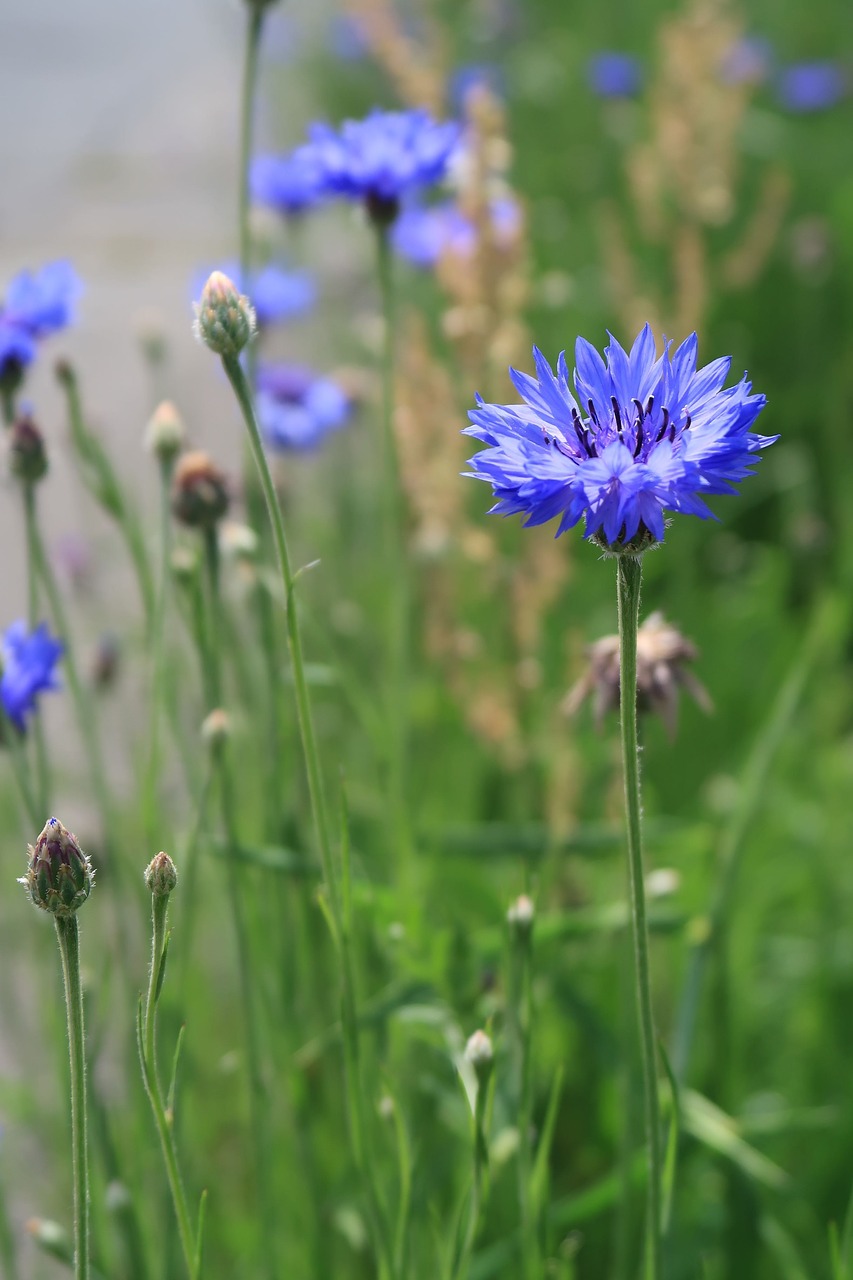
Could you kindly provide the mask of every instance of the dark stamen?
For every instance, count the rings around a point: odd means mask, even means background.
[[[590,398],[588,401],[588,408],[590,416],[597,428],[599,424],[595,407],[593,400]]]
[[[572,409],[572,421],[576,434],[581,445],[589,457],[596,456],[594,450],[591,448],[587,438],[587,433],[583,426],[577,411]]]
[[[692,419],[689,411],[686,415],[686,419],[685,424],[683,430],[689,430],[692,424]]]
[[[644,436],[641,422],[638,422],[637,427],[637,437],[633,456],[636,460],[640,453],[644,442]]]
[[[654,404],[654,395],[650,395],[647,402],[646,410],[646,414],[649,415],[652,413]]]
[[[616,421],[618,432],[621,438],[623,432],[623,428],[619,406],[615,396],[611,396],[611,401]]]
[[[675,424],[673,423],[670,428],[669,433],[669,440],[674,444],[676,431]]]
[[[661,429],[660,429],[656,438],[655,443],[659,442],[663,437],[665,435],[669,425],[669,413],[668,409],[664,407],[662,411],[663,423]]]
[[[638,398],[634,398],[632,402],[636,406],[638,413],[638,424],[641,423],[645,415],[645,412],[643,408],[642,404]]]

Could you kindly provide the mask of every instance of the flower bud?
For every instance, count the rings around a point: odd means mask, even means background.
[[[257,561],[259,549],[257,533],[249,526],[232,521],[223,524],[220,530],[220,549],[223,555],[235,561],[252,563]]]
[[[44,477],[48,469],[48,464],[44,438],[41,431],[29,417],[22,417],[13,424],[9,433],[9,467],[12,474],[24,484],[35,484]]]
[[[173,478],[172,495],[172,509],[176,518],[189,527],[207,529],[211,528],[226,514],[229,503],[229,494],[225,477],[205,452],[193,451],[183,455],[178,461]]]
[[[476,1030],[467,1041],[464,1053],[465,1060],[473,1069],[478,1081],[481,1085],[486,1082],[492,1069],[494,1054],[492,1040],[483,1030]]]
[[[145,435],[145,445],[161,462],[171,463],[184,447],[186,432],[182,418],[171,401],[163,401],[158,406],[148,423]]]
[[[221,708],[216,708],[209,713],[203,722],[201,728],[201,736],[204,743],[213,749],[222,746],[231,735],[231,720],[227,712]]]
[[[207,280],[199,302],[194,304],[195,318],[194,330],[197,338],[217,355],[236,357],[253,337],[256,327],[255,312],[248,298],[240,294],[232,281],[222,272],[214,271]]]
[[[522,894],[511,904],[507,912],[507,919],[512,935],[525,939],[529,936],[532,930],[535,912],[533,901],[528,895]]]
[[[154,897],[168,896],[175,889],[177,882],[177,871],[174,863],[168,854],[162,851],[147,865],[144,874],[145,882],[148,889]]]
[[[88,897],[94,883],[94,873],[88,856],[83,853],[74,837],[57,818],[50,817],[34,846],[29,846],[30,860],[26,876],[18,879],[26,888],[33,904],[60,917],[68,917],[78,910]]]

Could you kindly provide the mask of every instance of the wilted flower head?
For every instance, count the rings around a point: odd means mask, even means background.
[[[688,666],[698,655],[695,646],[658,612],[654,612],[639,628],[637,638],[637,689],[638,709],[659,715],[671,740],[676,734],[679,689],[686,689],[704,712],[712,711],[710,696]],[[593,698],[596,725],[600,728],[606,714],[620,705],[620,682],[619,636],[611,635],[598,640],[587,649],[588,669],[566,697],[563,708],[567,714],[574,714],[588,696]]]
[[[613,551],[639,552],[664,537],[664,513],[670,511],[712,517],[705,496],[735,492],[732,484],[753,473],[754,454],[778,438],[755,435],[749,430],[766,402],[745,377],[735,386],[723,390],[732,359],[724,357],[701,369],[696,369],[697,337],[691,334],[671,355],[669,341],[657,359],[655,337],[647,324],[627,354],[613,336],[605,352],[607,364],[586,339],[577,339],[572,393],[564,352],[558,359],[556,376],[539,350],[533,348],[537,377],[509,370],[523,404],[485,404],[479,397],[466,432],[490,446],[471,459],[472,476],[491,482],[497,502],[491,510],[504,515],[523,513],[529,526],[560,517],[557,536],[584,519],[586,535]]]
[[[36,342],[70,325],[74,318],[76,303],[82,291],[82,284],[68,261],[60,260],[45,265],[37,272],[26,270],[19,272],[8,285],[0,312],[0,379],[16,380],[36,354]]]
[[[297,450],[310,450],[317,447],[330,432],[344,426],[352,412],[350,400],[340,386],[330,378],[316,374],[303,366],[280,364],[260,365],[257,381],[258,389],[257,404],[258,416],[265,440],[271,449],[280,451]]]
[[[175,516],[181,523],[194,528],[211,528],[227,513],[229,502],[228,484],[224,475],[207,454],[201,451],[191,451],[181,456],[174,471],[172,490],[172,509]]]
[[[216,354],[233,357],[238,355],[252,338],[256,327],[255,313],[250,300],[239,292],[232,280],[220,271],[214,271],[209,277],[202,291],[199,302],[194,303],[195,321],[194,328],[197,338]]]
[[[30,633],[24,620],[18,620],[8,626],[0,636],[0,695],[6,715],[19,730],[24,730],[26,717],[34,708],[39,692],[61,688],[55,670],[64,646],[51,636],[45,622]]]
[[[8,437],[9,467],[12,475],[27,485],[35,484],[44,477],[48,469],[48,462],[43,433],[28,415],[17,419],[10,429]]]
[[[73,834],[55,817],[50,817],[34,845],[29,847],[29,862],[27,874],[17,881],[25,886],[34,905],[59,917],[66,917],[75,913],[88,897],[94,884],[94,874],[89,858],[83,852]]]
[[[306,313],[315,305],[317,293],[313,278],[309,273],[302,271],[290,271],[272,263],[249,273],[247,288],[243,283],[238,262],[226,262],[221,272],[234,283],[234,288],[247,295],[251,301],[258,327],[263,329]],[[195,281],[194,293],[207,277],[206,273]]]
[[[424,268],[433,267],[445,253],[464,258],[470,257],[476,249],[478,236],[477,227],[454,202],[447,202],[430,206],[409,205],[402,210],[392,230],[392,244],[396,252],[416,266]],[[518,235],[521,224],[520,211],[517,202],[506,196],[492,200],[489,206],[491,231],[495,244],[501,248],[511,245]]]
[[[633,55],[624,52],[605,50],[593,55],[589,60],[587,67],[588,80],[590,87],[596,95],[605,98],[621,98],[637,96],[642,84],[642,72],[639,60]]]
[[[845,96],[848,88],[846,76],[840,65],[830,60],[794,63],[781,72],[778,85],[780,101],[787,109],[795,113],[806,114],[828,109],[838,104]]]
[[[252,162],[249,179],[252,200],[256,203],[273,209],[286,217],[297,216],[320,201],[323,195],[320,169],[316,159],[308,148],[302,147],[296,151],[282,156],[259,155]]]
[[[376,109],[362,120],[345,120],[338,131],[323,123],[314,123],[309,132],[310,142],[296,153],[302,163],[316,163],[324,195],[363,201],[374,222],[388,225],[396,218],[402,198],[413,191],[443,179],[460,135],[459,125],[452,122],[436,122],[425,109],[389,113]]]

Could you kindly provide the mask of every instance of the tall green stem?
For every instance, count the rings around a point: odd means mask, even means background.
[[[66,1008],[70,1063],[73,1183],[74,1209],[74,1258],[75,1280],[90,1280],[89,1225],[89,1193],[84,1034],[82,990],[80,978],[78,918],[74,914],[54,919],[61,956]]]
[[[183,1183],[179,1168],[173,1128],[173,1118],[164,1105],[157,1067],[156,1050],[156,1008],[162,983],[167,947],[166,922],[169,898],[168,894],[152,894],[152,951],[147,996],[140,1011],[139,1046],[144,1082],[151,1105],[163,1155],[185,1262],[190,1280],[195,1280],[199,1272],[199,1249],[193,1231]]]
[[[299,725],[317,843],[335,920],[339,919],[339,897],[332,859],[330,833],[308,685],[306,680],[300,628],[296,609],[295,584],[282,517],[274,484],[264,450],[248,383],[238,358],[223,355],[222,362],[238,401],[248,433],[249,440],[268,510],[285,597],[287,631]]]
[[[165,628],[170,581],[171,527],[170,488],[172,469],[172,461],[163,457],[160,461],[160,552],[159,580],[156,587],[155,610],[152,625],[148,757],[143,797],[144,827],[148,846],[153,848],[157,841],[156,832],[158,822],[157,799],[160,752],[161,705],[163,701]]]
[[[651,1280],[660,1280],[662,1275],[660,1198],[661,1192],[661,1147],[655,1040],[652,1009],[648,935],[642,854],[640,780],[637,723],[637,639],[642,572],[640,559],[623,553],[617,557],[617,594],[620,649],[620,686],[621,732],[636,992],[643,1076],[645,1122],[648,1165],[646,1238],[647,1277]]]
[[[241,292],[249,293],[249,278],[252,265],[250,215],[250,169],[253,146],[254,108],[258,71],[259,52],[264,18],[264,4],[259,0],[249,0],[248,24],[245,49],[241,95],[238,207],[238,221],[240,284]],[[251,386],[255,384],[256,353],[251,345],[247,353],[247,364]]]
[[[31,632],[39,625],[39,594],[38,590],[39,574],[37,554],[37,532],[35,506],[35,489],[33,484],[24,482],[22,488],[24,503],[27,556],[28,610],[28,625]],[[36,757],[35,781],[36,795],[40,812],[47,813],[50,808],[50,786],[49,767],[41,711],[38,705],[34,710],[31,723]]]

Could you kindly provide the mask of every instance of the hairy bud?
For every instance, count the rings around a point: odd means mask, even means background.
[[[154,897],[168,896],[175,889],[177,882],[177,871],[174,863],[168,854],[162,851],[151,860],[144,872],[145,884]]]
[[[145,435],[145,441],[147,449],[163,462],[168,463],[172,462],[184,446],[186,433],[182,418],[171,401],[163,401],[158,406],[148,423]]]
[[[223,272],[215,271],[208,278],[198,303],[194,304],[195,318],[194,330],[198,339],[212,351],[222,356],[236,357],[253,337],[256,327],[255,312],[248,298],[239,293],[234,283]]]
[[[57,818],[51,817],[40,834],[34,846],[29,846],[30,859],[27,874],[19,880],[26,888],[33,904],[57,916],[66,917],[76,912],[89,896],[94,883],[94,873],[88,856],[83,853],[76,839]]]

